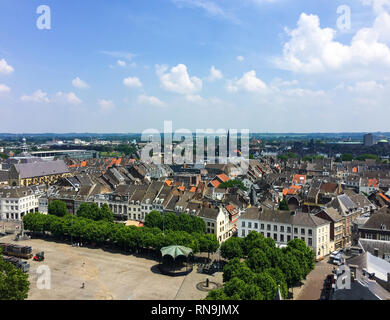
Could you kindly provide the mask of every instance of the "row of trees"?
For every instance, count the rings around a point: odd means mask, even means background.
[[[100,208],[96,203],[82,203],[77,211],[77,216],[80,217],[92,220],[97,221],[103,220],[108,222],[112,222],[114,221],[114,217],[112,212],[109,208],[107,204],[103,204]]]
[[[271,238],[266,238],[259,233],[253,231],[245,238],[231,238],[221,245],[221,256],[230,261],[225,265],[223,274],[224,288],[211,291],[206,299],[213,300],[223,300],[227,299],[240,300],[271,300],[275,298],[279,286],[283,298],[288,298],[288,288],[294,285],[306,277],[313,268],[315,259],[313,251],[300,239],[295,239],[289,242],[286,248],[276,248],[275,241]]]
[[[177,215],[174,213],[167,213],[163,215],[157,211],[151,211],[145,218],[145,226],[151,228],[158,228],[161,230],[184,231],[190,233],[202,233],[202,234],[206,232],[206,226],[204,220],[199,217],[193,216],[186,214]]]
[[[77,211],[77,216],[96,221],[102,220],[110,222],[114,222],[114,217],[112,212],[109,208],[107,204],[103,204],[100,208],[96,203],[82,203]],[[49,202],[48,208],[48,212],[50,215],[54,215],[58,217],[63,217],[69,214],[68,210],[66,206],[65,202],[58,200],[54,200]]]
[[[133,226],[127,227],[123,224],[119,224],[104,220],[96,221],[82,217],[74,216],[68,214],[62,218],[54,215],[45,215],[38,213],[29,213],[23,217],[23,221],[25,229],[36,233],[49,233],[55,237],[61,239],[72,237],[77,241],[100,244],[109,244],[118,246],[127,251],[137,251],[141,249],[153,249],[158,251],[163,247],[171,245],[182,245],[191,248],[194,253],[201,252],[205,252],[212,253],[217,251],[219,247],[218,241],[214,235],[193,232],[179,231],[168,230],[164,232],[158,228],[143,227],[141,228]]]
[[[12,264],[4,261],[2,254],[1,247],[0,249],[0,300],[23,300],[27,298],[30,284],[28,278],[28,274],[23,273],[22,270],[16,267]]]

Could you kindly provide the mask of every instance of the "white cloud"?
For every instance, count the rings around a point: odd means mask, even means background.
[[[241,62],[242,62],[246,59],[242,56],[237,56],[236,59]]]
[[[214,17],[218,17],[223,19],[228,20],[233,23],[238,24],[240,23],[240,20],[231,13],[232,12],[223,8],[215,2],[210,0],[172,0],[172,2],[176,5],[181,8],[181,7],[186,6],[192,8],[199,8],[203,10],[209,15]]]
[[[280,68],[299,73],[311,74],[316,73],[336,71],[342,71],[362,69],[367,69],[371,71],[374,66],[381,68],[390,68],[390,48],[382,41],[390,39],[390,17],[386,12],[382,12],[376,19],[372,28],[364,28],[358,31],[352,40],[350,45],[345,45],[334,40],[336,31],[330,28],[321,28],[319,17],[315,15],[309,15],[302,13],[297,24],[297,28],[291,31],[286,30],[291,39],[284,44],[283,53],[283,57],[276,59],[276,63]]]
[[[14,72],[14,68],[8,64],[6,60],[5,59],[1,59],[0,62],[0,74],[10,74]]]
[[[186,95],[185,98],[187,101],[192,103],[199,102],[203,101],[203,98],[199,95]]]
[[[273,79],[270,85],[273,87],[289,87],[298,85],[300,83],[296,80],[292,80],[290,81],[288,80],[284,80],[280,78],[276,78],[274,79]]]
[[[72,92],[68,93],[59,92],[55,95],[61,100],[66,103],[68,103],[74,105],[78,105],[82,103],[82,100],[81,100],[77,97],[75,93]]]
[[[48,97],[47,98],[47,93],[46,93],[39,89],[40,90],[35,91],[31,96],[23,95],[21,98],[22,101],[27,102],[45,103],[49,103],[50,101]]]
[[[187,71],[187,67],[183,64],[179,64],[175,67],[172,67],[169,72],[167,66],[156,65],[156,72],[160,80],[162,87],[167,90],[175,93],[182,94],[186,95],[193,94],[201,90],[203,85],[202,80],[194,76],[190,77]]]
[[[143,104],[151,105],[156,106],[163,106],[166,104],[163,102],[158,98],[153,96],[141,95],[138,98],[138,103]]]
[[[264,92],[267,88],[267,86],[261,79],[257,78],[256,74],[257,73],[253,70],[244,74],[241,79],[228,82],[227,87],[228,91],[233,92],[241,91],[254,92]]]
[[[89,85],[78,77],[76,77],[76,78],[72,80],[72,85],[76,88],[80,89],[89,88]]]
[[[121,60],[118,60],[117,63],[117,65],[121,67],[125,67],[126,66],[126,62]]]
[[[214,67],[216,66],[212,66],[210,70],[210,74],[208,78],[209,81],[213,81],[222,79],[223,77],[222,72],[219,70]]]
[[[138,77],[128,77],[123,80],[123,84],[126,86],[131,88],[142,87],[142,84]]]
[[[98,104],[100,107],[100,111],[104,113],[106,113],[112,111],[115,107],[115,105],[113,101],[104,99],[100,99],[98,100]]]
[[[283,91],[283,94],[287,95],[285,96],[306,97],[317,97],[326,96],[326,93],[322,90],[314,90],[299,88],[294,88],[292,89],[288,89]]]
[[[136,55],[132,53],[128,52],[120,51],[101,51],[101,53],[112,57],[114,58],[123,59],[130,61],[135,57],[136,57]]]
[[[389,10],[390,6],[390,0],[362,0],[362,2],[365,6],[366,5],[372,6],[375,12],[380,13],[387,9],[386,8],[386,6]]]
[[[362,93],[363,92],[371,92],[384,89],[384,85],[381,84],[375,81],[360,81],[362,82],[357,82],[356,84],[352,86],[348,86],[348,90],[354,92]]]
[[[0,94],[5,93],[7,93],[11,91],[11,88],[4,84],[0,84]]]

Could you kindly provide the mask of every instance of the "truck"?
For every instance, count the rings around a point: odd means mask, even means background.
[[[33,256],[32,251],[32,247],[28,246],[21,246],[13,244],[4,243],[0,243],[0,247],[2,250],[3,255],[19,257],[20,258],[29,259]]]
[[[340,266],[342,263],[343,254],[343,250],[341,249],[342,250],[335,251],[331,253],[330,258],[331,262],[335,265],[336,265]]]
[[[22,260],[15,257],[9,256],[3,256],[3,260],[12,264],[16,267],[20,269],[25,273],[27,273],[28,272],[30,268],[30,264],[25,261]]]

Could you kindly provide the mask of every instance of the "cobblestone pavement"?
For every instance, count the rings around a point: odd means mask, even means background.
[[[301,287],[294,288],[294,300],[320,300],[321,294],[324,284],[324,282],[328,274],[331,274],[334,267],[334,265],[328,263],[328,259],[326,259],[317,263],[316,264],[315,269],[309,274]]]

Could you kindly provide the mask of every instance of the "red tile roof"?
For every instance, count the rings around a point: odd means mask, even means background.
[[[211,183],[212,184],[214,188],[218,188],[218,186],[222,183],[217,180],[212,180]]]
[[[218,176],[217,174],[217,178],[223,182],[226,182],[230,180],[230,178],[225,174],[219,174]]]

